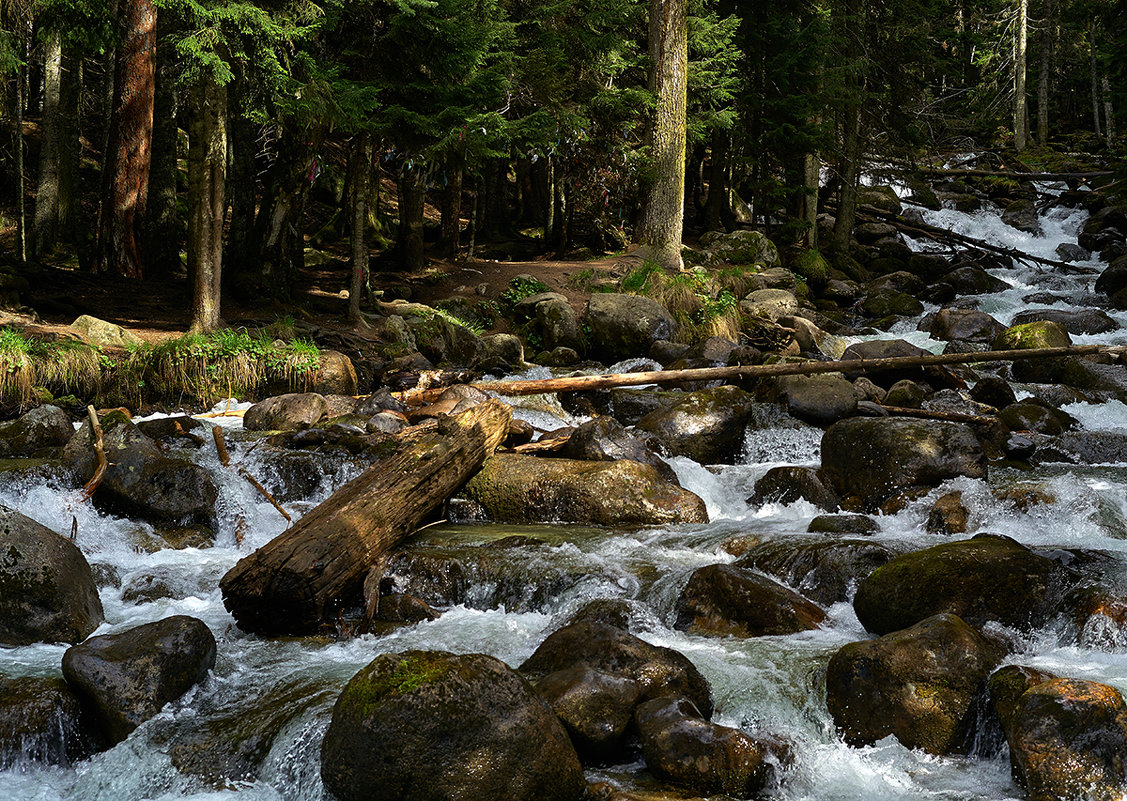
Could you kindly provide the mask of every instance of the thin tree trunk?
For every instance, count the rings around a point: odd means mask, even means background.
[[[360,322],[360,305],[369,256],[367,243],[368,215],[367,208],[372,159],[372,136],[366,132],[354,136],[349,159],[349,173],[351,218],[350,231],[351,257],[351,276],[348,315],[349,322],[356,324]]]
[[[20,262],[26,261],[28,256],[27,239],[27,223],[26,204],[23,124],[24,112],[24,91],[25,69],[21,64],[16,73],[16,83],[14,95],[14,114],[15,134],[14,138],[17,206],[17,252]],[[22,33],[15,38],[20,47],[20,55],[23,56],[26,49]],[[21,20],[17,20],[17,25],[22,27],[26,24]]]
[[[255,216],[256,182],[255,155],[257,151],[256,138],[256,126],[247,118],[243,93],[235,84],[229,95],[229,155],[230,175],[228,196],[231,209],[231,221],[229,226],[225,258],[228,274],[246,272],[255,262],[250,249]]]
[[[114,66],[114,95],[110,134],[106,158],[109,184],[107,193],[103,196],[98,255],[98,268],[131,278],[142,278],[143,270],[137,230],[144,214],[150,164],[155,88],[156,9],[151,0],[119,0],[118,24],[122,37]]]
[[[443,253],[447,255],[456,254],[460,246],[460,229],[463,175],[460,156],[452,156],[447,166],[448,174],[448,182],[443,192],[441,215],[441,239]]]
[[[1090,84],[1094,131],[1097,137],[1102,136],[1100,121],[1097,57],[1096,34],[1096,22],[1094,16],[1089,21],[1089,49],[1090,71]]]
[[[1043,146],[1048,143],[1049,119],[1049,100],[1052,64],[1055,44],[1056,22],[1056,12],[1054,0],[1045,0],[1040,41],[1040,69],[1038,93],[1038,120],[1037,140]]]
[[[650,0],[649,17],[649,49],[652,62],[650,88],[655,97],[656,106],[648,138],[655,177],[646,194],[638,238],[651,259],[667,269],[680,271],[684,266],[681,253],[684,216],[688,50],[687,0]]]
[[[397,245],[403,269],[410,272],[421,271],[425,266],[423,225],[424,215],[426,172],[422,165],[411,165],[403,164],[398,181],[400,219]]]
[[[315,155],[319,150],[325,131],[320,125],[312,129],[299,131],[284,127],[277,144],[278,156],[271,170],[267,193],[268,200],[263,203],[255,222],[254,241],[261,244],[255,248],[257,257],[255,266],[261,269],[261,275],[271,283],[270,291],[278,298],[289,298],[297,273],[304,265],[304,240],[301,223],[315,168]]]
[[[801,217],[804,227],[801,238],[801,245],[808,249],[816,249],[818,245],[817,240],[817,221],[821,165],[821,160],[818,154],[813,152],[807,152],[803,158],[803,182],[802,213]]]
[[[41,125],[41,139],[38,178],[35,196],[34,239],[34,253],[38,256],[50,253],[56,246],[59,236],[60,148],[60,104],[62,87],[63,51],[61,32],[56,30],[50,33],[45,45],[44,70],[44,98]]]
[[[547,168],[547,182],[548,186],[544,228],[544,243],[545,249],[550,247],[549,243],[554,242],[556,223],[556,166],[554,158],[549,157]]]
[[[1113,104],[1110,83],[1106,71],[1102,78],[1102,87],[1103,93],[1105,138],[1109,148],[1112,144],[1115,137],[1115,124]]]
[[[161,46],[158,52],[161,61],[156,74],[152,143],[152,155],[144,226],[145,232],[143,248],[148,276],[172,276],[180,266],[180,232],[177,216],[177,181],[178,177],[177,152],[178,134],[176,120],[177,99],[174,84],[173,68],[174,54]],[[166,25],[160,24],[162,35]]]
[[[64,46],[62,52],[62,62],[60,74],[59,112],[58,119],[58,213],[58,238],[72,243],[78,242],[78,182],[81,147],[79,136],[79,118],[82,81],[82,59],[75,54],[73,47]]]
[[[717,128],[711,132],[711,157],[709,169],[709,184],[706,204],[705,227],[710,231],[719,231],[725,229],[725,210],[730,205],[727,184],[727,176],[729,141],[728,133]]]
[[[220,302],[224,215],[226,208],[224,193],[227,161],[226,108],[226,87],[218,85],[208,69],[192,91],[192,112],[189,134],[189,241],[188,245],[189,269],[193,283],[193,317],[191,327],[192,331],[210,331],[220,327]]]
[[[1028,0],[1018,0],[1018,15],[1016,25],[1016,36],[1014,52],[1014,146],[1019,152],[1026,147],[1028,138],[1026,96],[1027,38],[1027,26]]]
[[[480,222],[479,203],[481,180],[479,176],[474,176],[473,189],[471,193],[471,206],[469,222],[469,239],[467,249],[467,259],[472,261],[474,258],[476,243],[476,237]]]
[[[834,242],[834,250],[841,255],[848,255],[856,213],[856,204],[858,176],[858,163],[861,155],[860,134],[861,107],[859,102],[850,102],[845,109],[843,152],[843,157],[838,171],[841,183],[839,189],[839,200],[833,236]]]

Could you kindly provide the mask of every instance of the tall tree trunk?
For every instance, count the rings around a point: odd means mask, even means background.
[[[25,67],[21,64],[16,73],[16,83],[14,95],[14,119],[15,135],[13,139],[15,155],[17,214],[17,254],[20,261],[26,261],[28,255],[27,238],[27,223],[26,204],[23,124],[25,95],[24,93]],[[25,56],[26,48],[22,29],[16,40],[20,49],[20,57]],[[17,25],[23,28],[27,24],[22,20],[17,20]]]
[[[63,52],[61,31],[50,32],[45,44],[44,69],[44,98],[41,125],[41,139],[38,178],[35,200],[33,251],[38,256],[50,253],[56,246],[59,236],[60,150],[60,106],[62,86]]]
[[[188,171],[189,175],[189,225],[188,250],[189,272],[193,281],[192,331],[214,331],[221,325],[220,314],[221,279],[227,154],[226,114],[227,96],[226,87],[218,85],[209,69],[205,71],[192,91],[192,108],[189,129]]]
[[[1027,28],[1028,0],[1018,0],[1018,14],[1016,24],[1014,55],[1014,138],[1015,147],[1019,152],[1026,147],[1028,138],[1027,119],[1026,86],[1027,51]]]
[[[727,175],[729,144],[729,134],[721,129],[714,129],[711,134],[711,156],[709,166],[709,182],[705,213],[705,227],[710,231],[725,230],[725,211],[730,205],[729,192],[727,184]]]
[[[460,155],[453,155],[447,164],[448,180],[442,196],[441,221],[441,232],[442,252],[446,255],[454,255],[460,247],[460,227],[462,204],[462,191],[463,177],[462,160]]]
[[[850,102],[845,109],[843,148],[842,157],[838,171],[841,183],[839,189],[839,199],[833,235],[834,250],[841,255],[848,255],[856,213],[856,202],[859,173],[858,165],[861,153],[860,121],[861,113],[860,103]]]
[[[241,81],[234,84],[229,94],[229,188],[228,195],[231,208],[231,220],[228,233],[225,257],[228,273],[248,271],[255,263],[251,250],[252,233],[255,221],[257,132],[256,127],[248,118],[244,104],[244,92],[234,87],[242,85]]]
[[[1105,71],[1102,80],[1103,99],[1104,111],[1104,130],[1106,141],[1109,147],[1112,146],[1116,134],[1115,129],[1115,122],[1112,95],[1109,79]]]
[[[177,104],[173,71],[174,52],[168,46],[158,46],[159,66],[156,74],[151,163],[145,215],[143,249],[149,276],[171,276],[180,266],[180,231],[177,216],[177,181],[178,177],[177,152],[178,133],[176,120]],[[166,25],[160,23],[159,27],[162,34]]]
[[[137,231],[144,214],[150,164],[155,89],[156,9],[151,0],[119,0],[118,25],[121,37],[114,68],[114,95],[106,162],[109,181],[108,191],[103,197],[97,262],[100,270],[138,279],[144,275]]]
[[[304,265],[304,238],[301,224],[306,202],[315,172],[315,157],[325,132],[321,126],[299,131],[283,126],[277,145],[278,157],[270,169],[265,199],[255,220],[254,241],[259,244],[254,248],[256,255],[255,266],[270,284],[270,290],[276,297],[289,298],[297,273]]]
[[[77,229],[79,213],[78,184],[81,145],[79,137],[79,120],[82,79],[82,59],[75,54],[75,48],[64,45],[62,52],[62,64],[60,72],[60,83],[57,145],[58,149],[58,237],[64,241],[75,243],[79,241]]]
[[[1099,94],[1099,86],[1097,63],[1096,22],[1094,16],[1089,19],[1089,50],[1090,72],[1090,84],[1094,131],[1097,137],[1102,136],[1100,121]]]
[[[356,324],[360,322],[360,304],[369,257],[367,242],[369,185],[372,168],[372,136],[366,132],[353,137],[349,160],[349,174],[351,221],[350,228],[351,260],[351,276],[348,315],[349,322]]]
[[[652,62],[650,84],[656,103],[649,139],[654,179],[646,194],[638,238],[652,260],[669,270],[681,270],[684,266],[681,254],[684,208],[685,180],[688,37],[686,0],[650,0],[649,17],[649,49]]]
[[[1056,10],[1054,0],[1045,0],[1041,34],[1040,39],[1040,69],[1038,93],[1037,140],[1043,146],[1048,143],[1049,119],[1049,100],[1051,75],[1055,45],[1056,27]]]
[[[555,241],[556,227],[556,211],[557,171],[556,160],[550,156],[547,161],[547,196],[544,221],[544,245],[546,249]]]
[[[818,154],[813,152],[807,152],[803,158],[803,190],[800,219],[804,224],[800,244],[807,249],[816,249],[818,245],[817,240],[817,221],[821,165],[821,160]]]
[[[403,269],[410,272],[421,271],[425,266],[423,229],[426,179],[426,171],[421,164],[408,165],[404,164],[401,169],[398,182],[399,212],[400,217],[397,246]]]

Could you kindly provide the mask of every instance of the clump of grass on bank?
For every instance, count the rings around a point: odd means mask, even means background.
[[[103,387],[106,368],[113,362],[100,349],[81,341],[73,340],[48,341],[30,337],[15,329],[5,327],[0,329],[0,399],[6,404],[28,405],[40,397],[42,388],[54,395],[71,395],[92,396],[98,394]]]
[[[699,267],[682,272],[666,273],[660,266],[648,261],[626,275],[621,282],[621,291],[649,297],[666,308],[678,323],[676,338],[685,342],[692,343],[714,336],[722,336],[735,340],[740,330],[739,298],[726,286],[729,280],[718,280],[703,268]]]

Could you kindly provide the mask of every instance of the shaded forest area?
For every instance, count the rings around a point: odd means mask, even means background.
[[[104,277],[115,293],[167,284],[181,286],[183,327],[207,331],[221,326],[223,304],[291,304],[313,252],[348,284],[348,319],[359,322],[377,274],[422,271],[429,259],[551,256],[578,260],[621,252],[638,242],[658,265],[681,267],[681,238],[747,225],[762,229],[794,259],[809,250],[847,254],[861,174],[875,163],[913,168],[938,166],[950,153],[990,150],[997,169],[1055,171],[1103,166],[1122,153],[1127,93],[1127,31],[1115,0],[796,0],[761,5],[722,0],[407,0],[0,0],[0,291],[11,306],[29,282],[63,270]],[[818,241],[817,214],[828,210],[836,218],[831,241]]]

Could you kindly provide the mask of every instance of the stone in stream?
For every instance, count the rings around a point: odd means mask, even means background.
[[[1067,330],[1058,322],[1046,320],[1037,320],[1017,325],[1012,325],[997,335],[992,342],[992,349],[997,350],[1052,348],[1070,346],[1072,341]]]
[[[688,658],[673,649],[652,645],[622,629],[599,622],[586,620],[569,624],[549,635],[519,669],[522,674],[535,682],[556,671],[578,666],[584,666],[636,682],[640,689],[640,698],[647,699],[675,696],[687,696],[706,719],[711,717],[713,706],[708,682]]]
[[[1020,696],[1006,732],[1020,783],[1025,785],[1029,801],[1052,801],[1063,798],[1081,798],[1096,801],[1120,801],[1127,786],[1127,704],[1118,689],[1098,682],[1064,678],[1057,678],[1034,685]]]
[[[955,491],[946,493],[938,498],[933,505],[929,513],[925,528],[929,534],[946,535],[961,533],[966,533],[968,512],[962,498],[962,492]]]
[[[731,463],[736,459],[742,448],[744,432],[753,411],[753,400],[748,393],[733,385],[690,393],[672,407],[657,410],[640,419],[636,424],[638,429],[653,434],[669,454],[688,457],[702,464]]]
[[[317,393],[291,393],[268,398],[253,405],[246,412],[243,419],[244,428],[248,430],[292,430],[314,425],[328,413],[328,405],[323,396]]]
[[[104,620],[102,607],[89,563],[78,548],[69,540],[15,510],[0,505],[0,605],[0,644],[17,646],[41,642],[79,642],[96,629]]]
[[[677,601],[675,628],[705,635],[752,637],[789,634],[816,628],[825,620],[825,612],[818,606],[792,590],[767,577],[739,566],[716,564],[695,569]]]
[[[756,482],[752,496],[746,500],[749,505],[759,507],[767,503],[790,504],[802,499],[821,509],[829,511],[836,510],[840,505],[838,497],[832,489],[828,487],[820,472],[814,468],[802,466],[780,466],[772,468],[760,479]]]
[[[741,313],[750,317],[764,319],[775,323],[779,318],[793,315],[797,312],[799,307],[797,299],[792,292],[784,289],[765,288],[756,290],[749,293],[741,300],[739,306]]]
[[[877,568],[885,564],[897,555],[897,551],[886,545],[865,540],[788,536],[766,542],[748,549],[735,564],[741,567],[750,567],[775,577],[793,587],[812,600],[826,607],[852,598],[857,586]],[[864,521],[873,522],[868,517],[860,517]],[[843,518],[861,516],[839,516]]]
[[[641,705],[636,712],[637,726],[647,767],[656,777],[699,793],[720,794],[737,798],[754,798],[764,786],[770,774],[767,746],[737,729],[712,723],[702,717],[692,702],[685,698],[670,697],[651,700]]]
[[[975,717],[974,700],[984,691],[987,678],[1002,656],[1001,648],[987,640],[958,616],[946,613],[927,618],[913,626],[875,639],[847,644],[833,655],[827,669],[827,705],[836,725],[847,743],[855,746],[870,745],[891,734],[908,748],[918,748],[933,754],[965,753],[969,749]]]
[[[1011,288],[1008,283],[991,275],[980,267],[968,265],[956,268],[943,277],[942,281],[952,286],[959,296],[971,295],[994,294]]]
[[[671,339],[676,329],[676,322],[666,309],[655,301],[647,297],[613,293],[596,293],[591,296],[583,319],[591,329],[590,344],[592,356],[612,362],[648,353],[654,341]]]
[[[827,426],[840,419],[851,416],[855,412],[858,400],[852,384],[840,375],[825,374],[808,376],[795,375],[761,379],[757,387],[757,397],[784,405],[790,414],[799,419],[814,425]]]
[[[1038,210],[1034,201],[1023,198],[1019,198],[1012,201],[1008,204],[1001,217],[1002,222],[1018,230],[1035,235],[1040,235],[1042,231]]]
[[[1000,409],[1016,402],[1016,396],[1008,382],[1001,378],[987,375],[980,378],[970,390],[970,397],[976,401]]]
[[[944,308],[932,314],[926,315],[917,326],[918,330],[927,331],[933,338],[947,341],[990,342],[1006,327],[987,313],[974,309]]]
[[[1118,330],[1121,324],[1101,309],[1058,310],[1050,309],[1034,309],[1017,313],[1011,321],[1014,326],[1039,321],[1055,322],[1064,327],[1069,334],[1100,334]]]
[[[80,702],[61,679],[33,677],[8,678],[0,674],[0,770],[8,770],[22,761],[66,766],[84,758],[94,751],[96,746],[82,726],[82,713]]]
[[[946,372],[940,368],[906,368],[857,370],[844,370],[845,377],[853,381],[863,376],[885,389],[901,379],[919,380],[925,379],[935,387],[951,386],[951,380]],[[851,344],[842,355],[842,360],[875,359],[898,357],[916,357],[929,355],[929,352],[902,339],[872,340]]]
[[[336,702],[321,748],[321,776],[327,788],[341,801],[431,801],[478,798],[496,801],[579,801],[586,787],[577,754],[558,718],[525,680],[497,659],[480,654],[458,655],[437,651],[409,651],[379,656],[350,680]]]
[[[1067,413],[1032,399],[1028,399],[1005,406],[999,413],[998,418],[1010,431],[1027,431],[1055,436],[1078,426],[1078,421]]]
[[[552,672],[535,683],[536,691],[549,705],[564,725],[583,762],[608,763],[621,757],[627,733],[640,697],[641,690],[637,682],[583,665]]]
[[[807,528],[807,532],[829,534],[851,534],[866,535],[878,533],[881,526],[870,516],[858,514],[830,514],[828,515],[819,515],[813,518]]]
[[[1026,630],[1042,625],[1046,621],[1064,590],[1075,578],[1072,571],[1006,537],[981,533],[972,539],[948,543],[898,556],[876,570],[861,583],[854,598],[854,608],[861,623],[870,632],[880,635],[906,628],[939,613],[954,613],[972,625],[981,626],[991,621]]]
[[[98,636],[70,648],[64,653],[62,664],[63,674],[68,684],[90,710],[105,739],[112,744],[120,743],[138,726],[158,713],[165,704],[178,698],[204,679],[215,663],[217,642],[205,623],[193,617],[177,615],[114,634]]]
[[[704,502],[695,494],[663,479],[655,467],[626,459],[614,461],[584,461],[569,459],[553,459],[517,454],[496,454],[485,462],[484,466],[461,490],[460,495],[482,505],[492,520],[507,523],[566,522],[612,526],[707,522],[708,516]]]
[[[0,424],[0,458],[30,457],[46,449],[60,448],[68,442],[74,433],[69,416],[61,409],[52,405],[44,405],[31,410],[11,422]]]
[[[880,418],[855,417],[837,422],[826,431],[821,444],[822,476],[840,497],[866,508],[875,508],[885,499],[907,488],[935,486],[948,479],[957,477],[986,478],[987,462],[981,445],[973,430],[965,424],[939,421],[884,417]]]
[[[1127,288],[1127,256],[1122,256],[1112,261],[1102,272],[1095,282],[1095,291],[1103,294],[1110,298],[1114,297],[1123,290]],[[1121,308],[1117,303],[1115,308]]]
[[[629,431],[611,416],[600,416],[580,425],[572,434],[565,445],[558,452],[560,456],[571,459],[591,461],[613,461],[626,459],[652,466],[665,481],[679,485],[676,473],[639,435]]]

